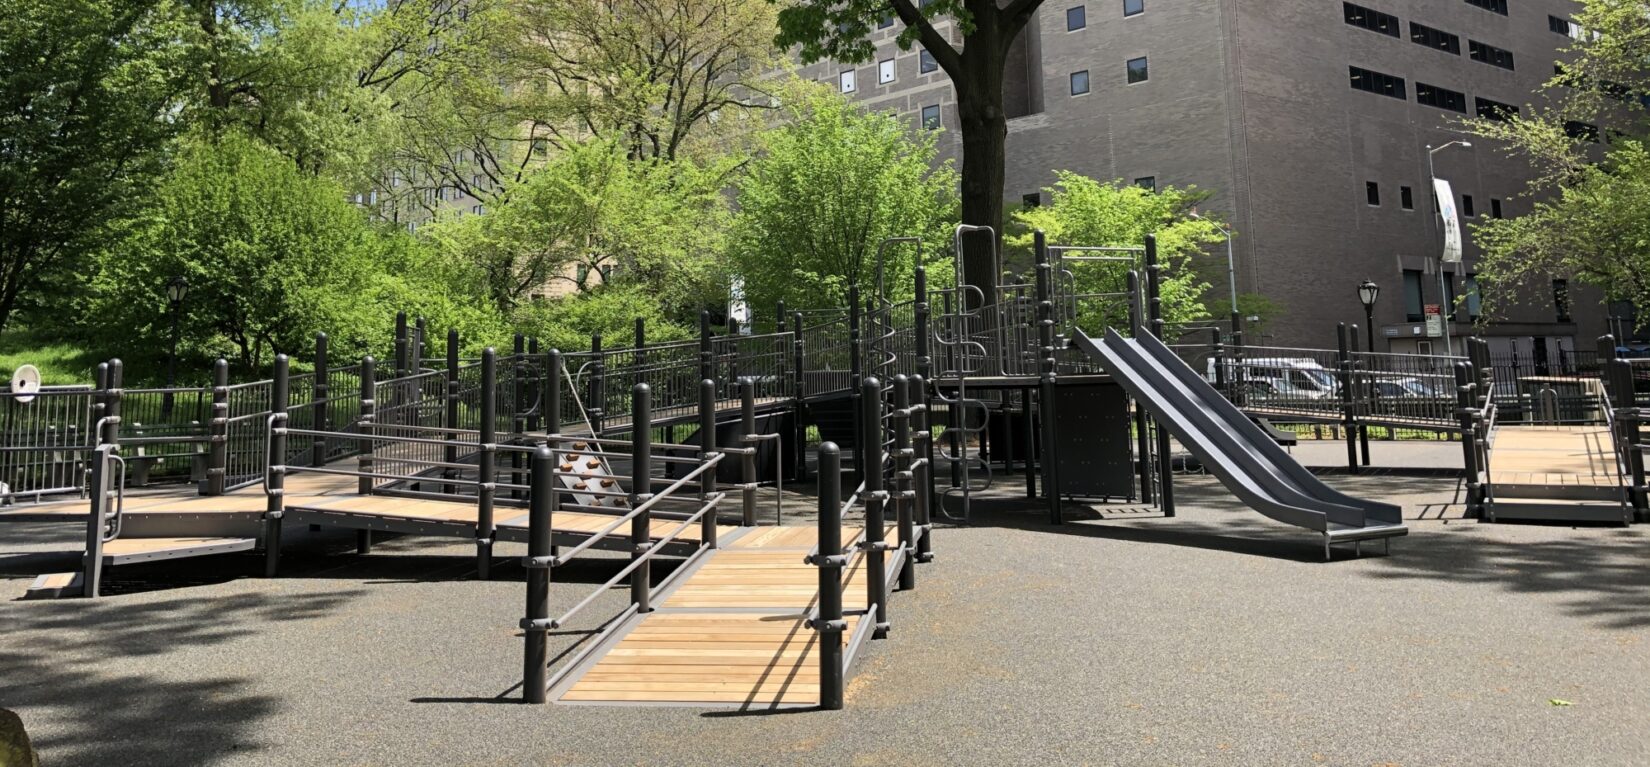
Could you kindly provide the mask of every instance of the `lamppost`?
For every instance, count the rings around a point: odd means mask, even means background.
[[[1440,305],[1444,312],[1441,318],[1443,322],[1443,333],[1446,349],[1446,355],[1453,356],[1451,333],[1454,311],[1452,306],[1447,306],[1449,296],[1445,283],[1446,278],[1443,267],[1443,253],[1442,248],[1439,253],[1438,281]],[[1429,184],[1434,205],[1432,226],[1436,235],[1437,220],[1442,214],[1441,202],[1437,198],[1436,174],[1433,155],[1452,146],[1460,146],[1464,148],[1472,148],[1472,143],[1464,140],[1453,140],[1437,147],[1426,145],[1429,170]]]
[[[1209,221],[1219,227],[1226,237],[1226,251],[1228,272],[1230,303],[1230,310],[1233,332],[1237,332],[1239,326],[1238,319],[1239,314],[1238,301],[1235,278],[1235,264],[1233,254],[1233,233],[1229,225],[1224,222],[1213,221],[1204,217],[1194,209],[1188,216],[1193,219]]]
[[[1374,352],[1373,309],[1380,292],[1379,286],[1367,278],[1357,287],[1357,294],[1366,312],[1366,327],[1367,351]]]
[[[167,285],[166,291],[171,317],[171,340],[162,410],[163,418],[170,416],[173,406],[173,388],[175,384],[175,372],[179,339],[179,324],[182,303],[188,292],[188,281],[182,274],[172,278]]]

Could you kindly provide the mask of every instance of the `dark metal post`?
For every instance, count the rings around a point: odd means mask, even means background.
[[[395,368],[394,373],[395,379],[404,378],[407,374],[409,346],[407,315],[402,311],[396,313],[395,324],[394,357]]]
[[[376,419],[376,382],[375,359],[369,355],[363,358],[360,369],[360,396],[361,404],[358,429],[360,437],[358,441],[358,470],[364,474],[372,474],[374,467],[374,444],[371,437]],[[358,494],[369,495],[373,488],[373,479],[363,475],[358,481]]]
[[[1354,419],[1359,441],[1361,465],[1366,467],[1371,465],[1369,442],[1369,423],[1368,392],[1373,390],[1372,377],[1366,370],[1371,357],[1359,355],[1357,327],[1353,325],[1349,331],[1350,363],[1349,374],[1352,385],[1345,399],[1348,404],[1349,411]]]
[[[1220,328],[1210,328],[1213,335],[1212,358],[1213,373],[1214,377],[1213,382],[1216,388],[1231,401],[1235,401],[1229,388],[1226,371],[1225,349]]]
[[[312,381],[311,422],[314,430],[320,432],[329,431],[329,387],[328,337],[325,332],[316,333],[315,342],[314,371]],[[326,462],[326,436],[316,435],[311,438],[311,466],[316,467],[324,466]]]
[[[741,404],[742,460],[742,524],[748,527],[756,525],[756,493],[758,485],[757,462],[757,448],[759,444],[755,416],[755,382],[748,378],[739,381],[739,387]]]
[[[1147,417],[1143,401],[1136,399],[1134,403],[1134,427],[1136,438],[1137,472],[1142,504],[1153,504],[1155,496],[1152,485],[1151,445]],[[1127,291],[1129,295],[1129,322],[1131,335],[1137,338],[1143,333],[1143,310],[1138,272],[1131,270],[1126,275]]]
[[[651,428],[651,390],[648,384],[640,383],[632,388],[632,462],[631,490],[629,498],[632,509],[640,507],[651,500]],[[651,512],[645,509],[632,518],[631,539],[633,550],[633,560],[642,560],[631,574],[631,596],[638,613],[651,612],[651,559],[646,559],[651,547]]]
[[[1053,297],[1053,266],[1050,262],[1044,231],[1038,230],[1033,237],[1036,263],[1036,285],[1038,305],[1039,381],[1037,402],[1041,417],[1041,446],[1044,492],[1047,496],[1050,524],[1060,524],[1064,521],[1059,488],[1057,447],[1054,443],[1056,416],[1054,412],[1057,380],[1055,333],[1055,309]],[[1029,438],[1025,446],[1027,458],[1028,489],[1033,491],[1031,454],[1033,447]],[[1026,396],[1025,417],[1029,423],[1032,419],[1030,397]]]
[[[89,489],[91,502],[86,532],[86,546],[83,556],[83,595],[94,599],[100,595],[101,578],[103,566],[103,545],[105,536],[109,531],[111,505],[115,503],[113,456],[118,450],[116,445],[105,444],[97,447],[91,457],[91,469]]]
[[[545,419],[542,407],[544,403],[543,396],[547,382],[541,376],[532,374],[530,367],[533,361],[542,359],[539,340],[533,336],[529,341],[526,359],[523,364],[523,373],[529,381],[528,399],[529,405],[525,428],[526,433],[537,433]],[[549,372],[554,376],[555,372],[552,368]]]
[[[209,432],[208,463],[205,494],[215,496],[225,494],[227,480],[229,411],[228,398],[228,362],[220,358],[214,362],[211,414]]]
[[[1359,472],[1355,424],[1352,405],[1352,389],[1353,381],[1350,348],[1350,339],[1355,332],[1355,328],[1350,332],[1345,323],[1339,323],[1337,327],[1338,351],[1338,364],[1340,376],[1340,396],[1342,407],[1342,423],[1344,428],[1349,472],[1355,474]]]
[[[593,437],[601,437],[604,431],[606,376],[605,356],[602,351],[602,335],[598,332],[592,336],[593,363],[592,361],[590,388],[586,405],[586,411],[591,423]]]
[[[710,324],[710,315],[708,310],[701,310],[699,320],[699,346],[700,368],[699,379],[704,380],[714,380],[712,336]]]
[[[496,470],[497,378],[496,351],[488,346],[482,353],[478,468],[477,507],[478,513],[476,533],[478,578],[484,580],[489,577],[495,528],[494,521],[494,507],[496,487]]]
[[[515,445],[522,444],[521,438],[527,431],[527,408],[525,383],[527,379],[526,345],[524,335],[517,333],[514,337],[511,370],[511,432],[508,440]],[[528,454],[514,450],[509,453],[511,485],[519,486],[511,488],[509,495],[513,499],[521,499],[524,493],[519,487],[528,483],[525,472]]]
[[[713,380],[703,379],[700,383],[699,412],[699,424],[701,443],[701,460],[710,460],[717,451],[716,424],[716,385]],[[702,519],[701,539],[710,548],[717,548],[717,521],[715,513],[707,513]],[[706,499],[716,491],[716,470],[712,469],[702,473],[700,477],[700,499]]]
[[[794,377],[794,404],[792,413],[794,470],[793,478],[799,482],[806,478],[806,427],[802,415],[806,395],[804,362],[805,356],[802,315],[799,311],[793,314],[792,329],[792,348]]]
[[[933,557],[930,538],[931,524],[931,504],[935,493],[933,467],[933,436],[930,429],[931,419],[928,403],[928,388],[922,374],[910,378],[910,400],[913,404],[914,416],[912,425],[913,440],[921,445],[913,481],[915,489],[914,523],[917,527],[916,558],[917,562],[931,562]]]
[[[873,638],[885,637],[889,626],[887,614],[888,589],[886,582],[884,508],[887,498],[883,483],[880,399],[881,382],[876,376],[868,376],[860,383],[859,412],[860,432],[865,438],[861,443],[865,463],[859,468],[864,487],[865,529],[864,552],[867,575],[868,605],[875,604]]]
[[[1474,380],[1471,363],[1459,362],[1454,365],[1454,380],[1456,388],[1456,413],[1461,431],[1464,460],[1463,464],[1466,481],[1466,512],[1468,517],[1478,516],[1482,511],[1483,488],[1478,462],[1477,428],[1477,412],[1474,406]]]
[[[1636,516],[1642,517],[1650,506],[1647,497],[1646,477],[1642,431],[1642,410],[1637,407],[1634,374],[1631,362],[1621,359],[1611,359],[1608,364],[1607,376],[1614,382],[1616,415],[1615,419],[1620,431],[1620,443],[1623,449],[1631,485],[1629,489],[1631,503]]]
[[[932,338],[932,308],[930,304],[925,267],[919,264],[915,269],[914,280],[915,304],[914,308],[915,336],[914,352],[916,356],[913,401],[922,405],[921,427],[922,457],[926,463],[924,469],[926,498],[930,499],[935,495],[934,454],[934,446],[931,431],[932,398],[926,383],[933,378],[933,359],[930,345]],[[921,545],[926,557],[927,534],[925,529]]]
[[[275,577],[279,565],[284,507],[284,463],[287,453],[287,439],[289,387],[289,359],[285,354],[276,355],[271,393],[271,413],[269,421],[268,450],[266,473],[267,503],[263,517],[265,560],[265,577]]]
[[[1235,309],[1231,316],[1232,329],[1231,336],[1231,341],[1234,365],[1228,382],[1231,387],[1233,394],[1232,402],[1240,407],[1244,404],[1246,393],[1244,389],[1245,372],[1244,367],[1244,335],[1241,316]]]
[[[459,348],[460,339],[457,329],[448,329],[445,356],[445,400],[444,427],[451,430],[458,430],[460,423],[460,395]],[[443,447],[443,462],[455,465],[459,460],[459,448],[455,432],[448,432],[447,443]],[[457,488],[451,484],[444,484],[441,491],[445,494],[454,494]],[[442,477],[451,478],[456,475],[456,470],[449,468],[443,468]]]
[[[527,570],[527,593],[525,615],[522,625],[525,641],[523,702],[541,704],[547,702],[549,652],[547,642],[550,590],[553,566],[552,549],[553,501],[560,491],[554,474],[556,463],[555,454],[549,446],[539,445],[532,455],[529,513],[528,551],[523,563]]]
[[[99,443],[119,445],[123,394],[123,362],[116,357],[108,362],[107,383],[104,393],[104,412],[102,420],[102,429],[99,435]]]
[[[840,462],[840,451],[835,443],[826,441],[820,445],[818,453],[820,485],[819,491],[818,571],[819,615],[817,624],[820,665],[820,708],[828,710],[840,710],[844,704],[844,665],[842,637],[847,625],[843,619],[842,591],[843,585],[842,524]]]
[[[849,333],[850,395],[854,412],[859,412],[863,395],[861,385],[863,371],[861,349],[861,310],[859,302],[859,291],[857,285],[849,287]],[[856,421],[854,432],[855,442],[854,455],[856,471],[863,479],[867,473],[866,454],[865,446],[869,436],[863,432],[863,421]]]
[[[1158,262],[1156,234],[1148,234],[1145,238],[1145,254],[1147,269],[1147,314],[1151,334],[1166,343],[1165,322],[1162,311],[1161,283],[1162,279],[1162,265]],[[1170,435],[1158,420],[1155,425],[1158,464],[1160,505],[1166,517],[1176,517],[1173,492],[1173,470]]]
[[[915,519],[914,515],[915,493],[912,473],[914,458],[911,427],[910,379],[901,373],[893,376],[894,409],[891,416],[894,433],[895,480],[894,497],[896,520],[901,555],[898,588],[903,591],[915,588]]]

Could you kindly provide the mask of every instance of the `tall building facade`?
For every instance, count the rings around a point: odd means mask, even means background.
[[[1268,345],[1332,345],[1336,322],[1365,324],[1356,287],[1367,278],[1382,288],[1374,310],[1377,350],[1443,352],[1442,322],[1426,323],[1429,306],[1453,307],[1450,336],[1487,335],[1496,351],[1540,358],[1590,348],[1607,323],[1601,295],[1561,279],[1542,285],[1480,287],[1474,272],[1479,253],[1469,225],[1486,217],[1516,216],[1529,209],[1525,163],[1460,131],[1462,118],[1528,108],[1578,28],[1568,20],[1576,5],[1564,0],[1047,0],[1015,46],[1005,101],[1009,111],[1006,196],[1033,205],[1058,170],[1154,186],[1195,186],[1211,194],[1202,207],[1232,224],[1236,290],[1264,296],[1279,310],[1261,332]],[[872,108],[897,110],[922,127],[956,128],[952,87],[924,52],[896,49],[897,22],[877,31],[878,61],[849,67],[822,61],[803,73],[856,96]],[[1445,281],[1437,279],[1443,239],[1430,190],[1432,172],[1450,182],[1466,239],[1462,264],[1444,264]],[[1206,270],[1216,299],[1228,295],[1224,251],[1211,254]],[[1475,328],[1485,290],[1507,290],[1487,328]],[[941,143],[953,155],[960,144],[953,129]],[[1606,141],[1608,127],[1576,126]],[[1473,144],[1427,151],[1465,138]]]

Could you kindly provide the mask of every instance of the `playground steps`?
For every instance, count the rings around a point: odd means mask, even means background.
[[[1590,522],[1628,524],[1632,521],[1632,511],[1607,427],[1601,426],[1547,426],[1507,425],[1498,429],[1492,443],[1484,517],[1488,521],[1520,520],[1558,522]]]
[[[121,538],[103,543],[103,566],[108,567],[171,559],[187,558],[248,551],[256,547],[257,539],[250,537],[165,537],[161,538]],[[37,577],[25,592],[23,599],[38,599],[80,596],[84,590],[83,572],[43,574]]]

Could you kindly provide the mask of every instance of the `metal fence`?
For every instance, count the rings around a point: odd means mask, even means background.
[[[852,385],[853,351],[850,335],[850,320],[845,317],[802,328],[802,389],[806,396],[815,396],[848,391]]]
[[[89,461],[97,443],[96,402],[102,394],[87,386],[47,387],[27,397],[0,390],[0,503],[10,504],[23,500],[39,500],[45,495],[68,492],[79,493],[84,491]]]

